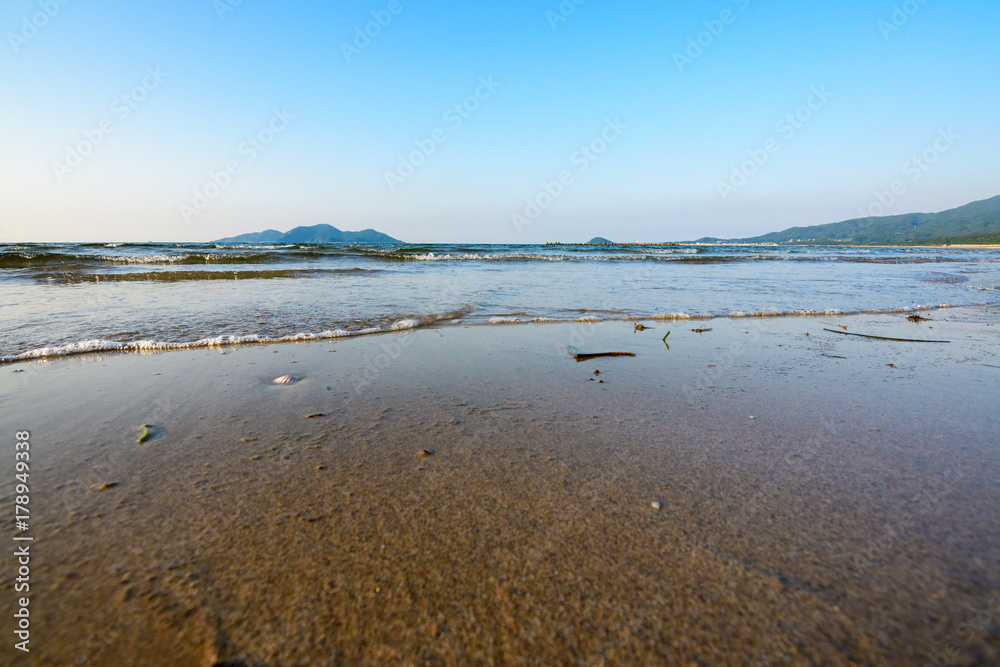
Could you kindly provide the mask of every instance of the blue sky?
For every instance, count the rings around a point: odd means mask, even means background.
[[[370,227],[412,242],[501,242],[584,241],[596,234],[627,242],[742,236],[869,215],[940,210],[1000,194],[1000,40],[1000,5],[994,1],[839,2],[804,5],[785,1],[719,0],[697,3],[515,0],[492,4],[422,0],[317,1],[185,0],[154,4],[107,0],[6,0],[0,13],[0,241],[203,241],[244,232],[325,222],[350,231]]]

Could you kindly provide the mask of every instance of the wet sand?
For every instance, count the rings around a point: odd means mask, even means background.
[[[14,432],[31,431],[31,660],[33,664],[265,665],[328,664],[999,664],[1000,651],[1000,309],[930,310],[930,322],[910,323],[904,315],[819,317],[862,334],[952,340],[949,344],[879,341],[829,333],[812,317],[662,322],[635,334],[631,323],[448,327],[338,341],[132,355],[95,355],[0,367],[4,507],[13,504]],[[574,362],[565,350],[571,343],[583,352],[628,351],[638,356]],[[0,612],[10,620],[16,598],[8,558]],[[29,664],[7,632],[0,658],[6,664]],[[305,378],[292,386],[275,386],[270,380],[288,372]],[[154,425],[152,438],[139,445],[142,424]],[[2,538],[12,544],[12,522],[5,522]]]

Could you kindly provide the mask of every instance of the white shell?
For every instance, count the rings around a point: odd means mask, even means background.
[[[275,384],[286,384],[290,385],[295,383],[302,379],[302,378],[292,375],[284,375],[274,379],[273,382]]]

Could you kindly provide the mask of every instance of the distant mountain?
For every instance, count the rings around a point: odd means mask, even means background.
[[[273,243],[284,234],[277,230],[270,229],[262,232],[244,234],[236,237],[232,237],[215,241],[215,243]]]
[[[220,239],[214,242],[223,244],[244,243],[283,243],[306,244],[351,243],[400,243],[400,241],[380,232],[370,229],[363,230],[359,232],[345,232],[325,223],[312,226],[301,226],[284,233],[274,230],[246,234]]]
[[[612,245],[613,242],[603,237],[596,237],[587,242],[591,245],[600,245],[605,244]]]
[[[722,240],[708,237],[698,240],[704,242],[797,244],[847,245],[931,245],[954,244],[1000,244],[1000,195],[937,213],[915,213],[891,216],[860,218],[840,222],[804,227],[796,227],[755,237]]]

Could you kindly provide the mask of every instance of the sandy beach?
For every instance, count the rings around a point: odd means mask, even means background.
[[[76,357],[0,366],[4,506],[12,504],[15,431],[31,433],[31,654],[15,651],[10,632],[0,650],[3,664],[289,665],[360,664],[693,664],[967,665],[1000,663],[1000,358],[1000,309],[989,307],[927,311],[929,321],[909,322],[904,314],[644,322],[652,328],[636,332],[631,322],[444,327],[334,341]],[[16,597],[8,557],[0,613],[11,620]],[[585,352],[627,351],[637,356],[574,361],[566,346]],[[841,324],[851,333],[951,341],[911,343],[841,335]],[[284,373],[303,377],[292,386],[271,383]],[[152,424],[150,439],[138,444],[143,424]],[[4,539],[12,545],[13,523],[4,522]]]
[[[0,5],[9,50],[0,63],[8,99],[0,114],[0,484],[0,542],[0,667],[624,666],[835,666],[1000,667],[1000,162],[998,2],[778,3],[647,3],[634,7],[605,2],[202,2],[147,3],[20,0]]]

